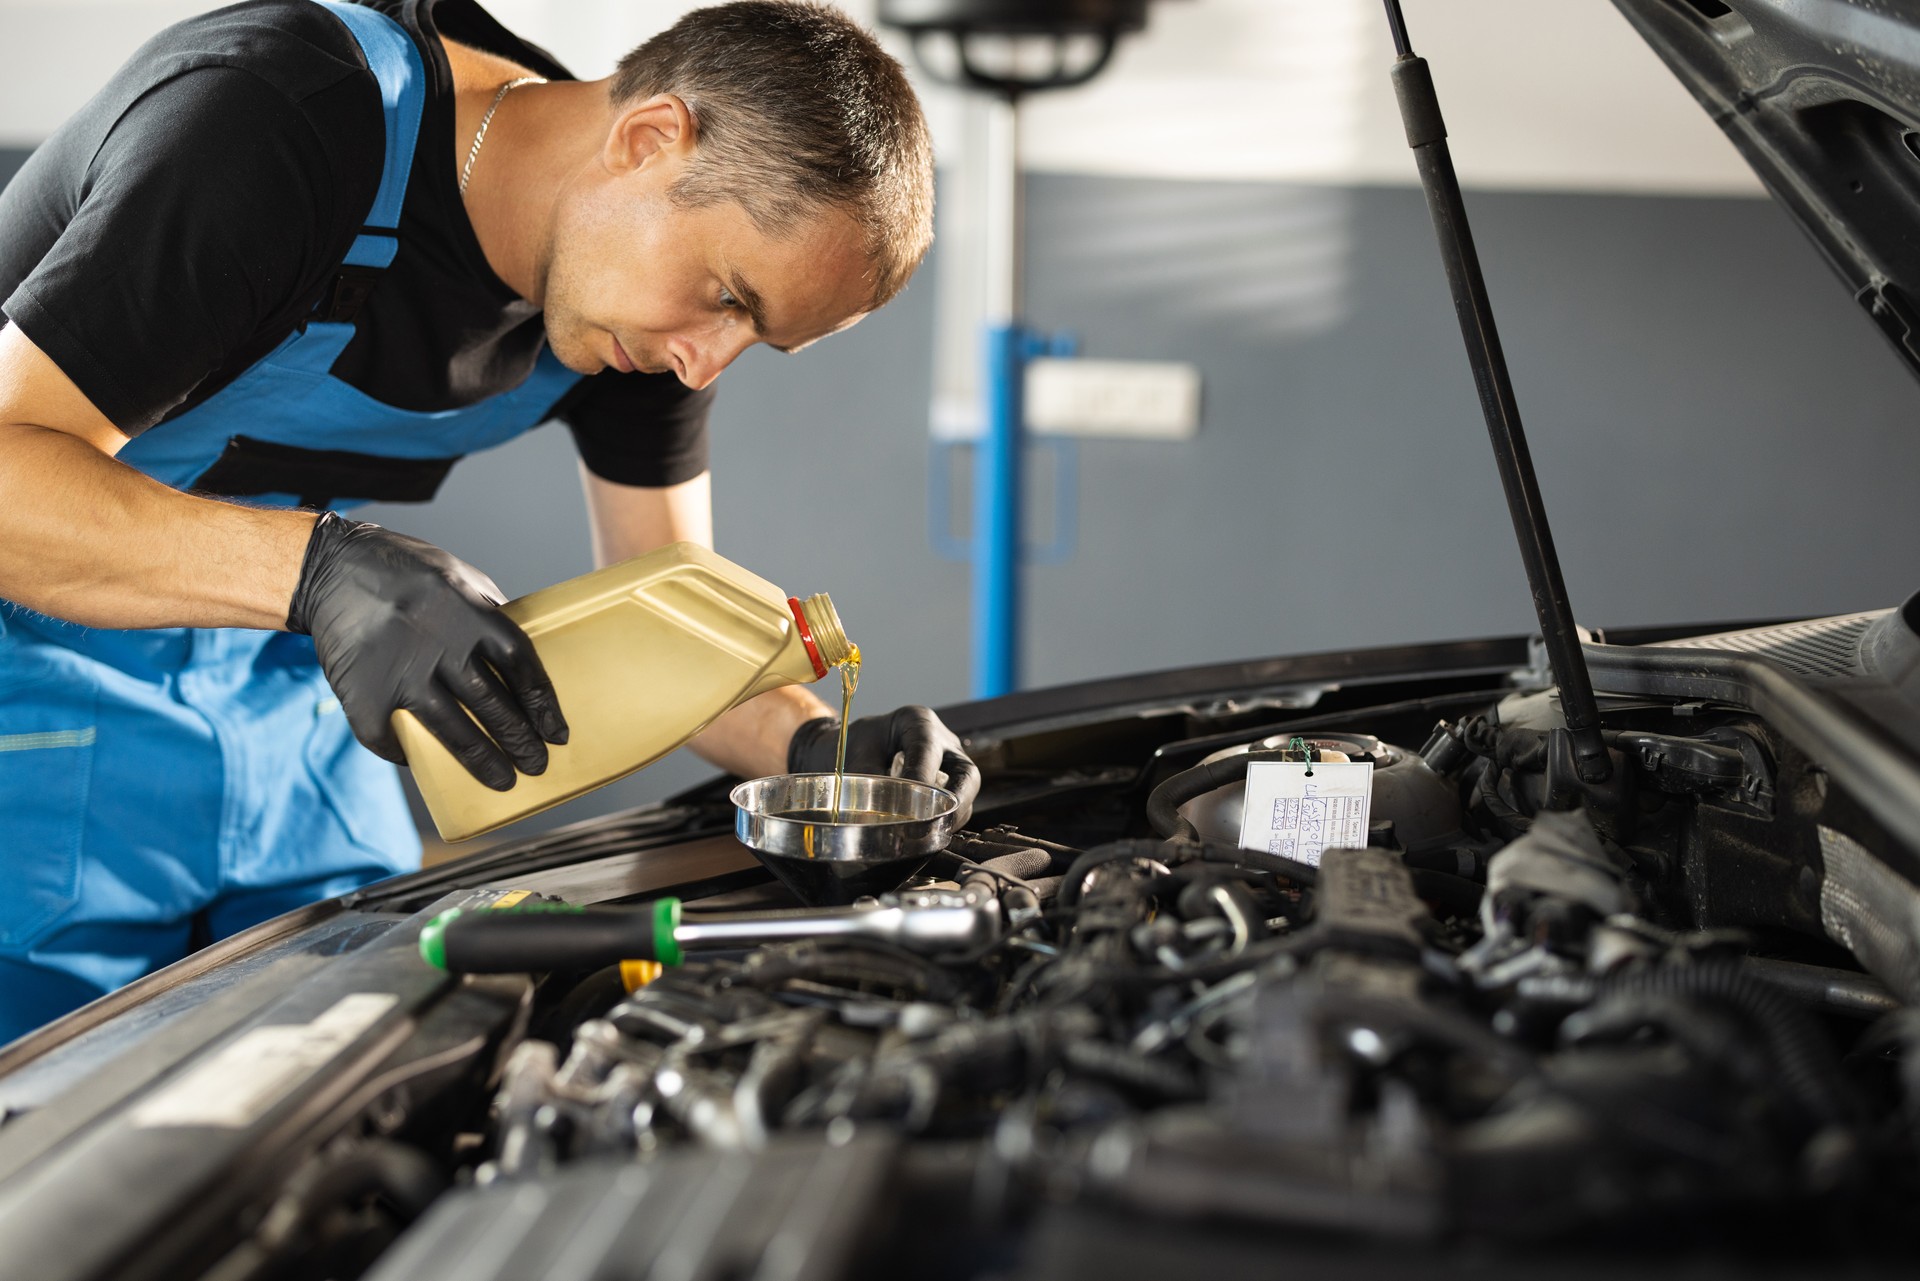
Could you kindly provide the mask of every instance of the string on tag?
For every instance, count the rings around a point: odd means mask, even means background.
[[[1290,738],[1288,746],[1288,752],[1299,751],[1306,764],[1305,777],[1313,777],[1312,765],[1313,755],[1312,749],[1303,737],[1296,735]]]

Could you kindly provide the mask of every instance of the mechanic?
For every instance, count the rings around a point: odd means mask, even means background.
[[[761,0],[696,11],[627,56],[609,79],[583,83],[466,0],[252,0],[165,29],[26,162],[0,206],[0,599],[0,818],[0,1041],[216,940],[302,904],[417,866],[421,847],[398,781],[391,714],[409,708],[489,787],[541,772],[568,727],[538,658],[485,575],[436,547],[333,512],[356,501],[425,501],[457,457],[558,417],[576,438],[597,560],[606,564],[681,539],[712,544],[705,426],[714,378],[754,342],[792,352],[856,322],[902,289],[931,241],[932,154],[921,110],[899,66],[846,17],[816,4]],[[732,711],[695,740],[703,758],[742,776],[831,767],[838,722],[810,691],[783,688]],[[957,738],[926,708],[909,707],[853,724],[849,767],[948,782],[969,805],[979,781]]]

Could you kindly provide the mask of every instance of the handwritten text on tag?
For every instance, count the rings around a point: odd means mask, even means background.
[[[1317,866],[1325,848],[1363,848],[1367,842],[1373,765],[1369,762],[1321,763],[1262,761],[1249,765],[1240,839],[1241,848],[1263,851]]]

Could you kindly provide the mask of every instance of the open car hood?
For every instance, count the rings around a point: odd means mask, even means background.
[[[1724,130],[1775,196],[1809,234],[1912,371],[1920,376],[1920,8],[1867,0],[1614,0],[1617,6]]]

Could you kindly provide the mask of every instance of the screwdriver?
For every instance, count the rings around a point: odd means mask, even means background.
[[[431,966],[456,973],[517,973],[566,969],[595,969],[635,960],[652,960],[668,966],[681,965],[688,950],[733,950],[796,940],[856,937],[876,939],[923,953],[967,951],[992,941],[998,930],[998,905],[991,897],[936,891],[883,899],[840,909],[796,909],[685,918],[679,898],[665,897],[637,907],[528,903],[501,909],[447,909],[422,928],[419,953]]]

